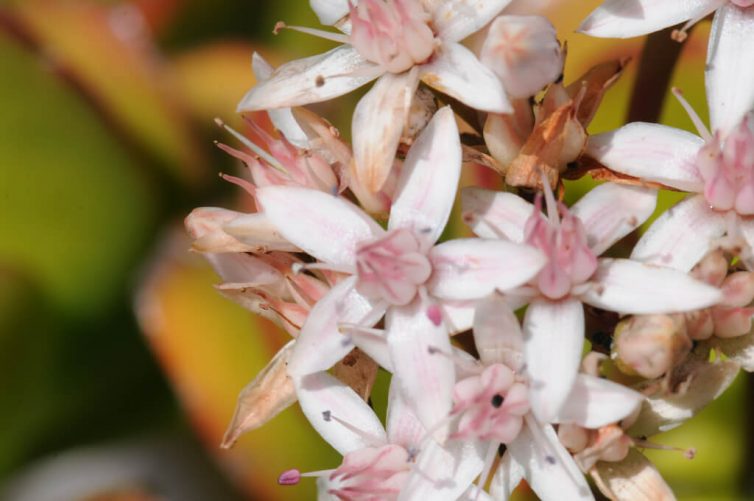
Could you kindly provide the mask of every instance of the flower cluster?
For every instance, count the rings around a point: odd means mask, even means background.
[[[673,494],[640,449],[653,446],[647,437],[681,424],[725,390],[741,367],[754,371],[754,110],[754,52],[739,49],[754,46],[754,8],[751,1],[654,2],[647,0],[606,0],[581,26],[583,33],[604,37],[632,37],[691,20],[675,37],[716,9],[706,72],[712,133],[690,109],[700,137],[658,124],[631,123],[617,130],[588,137],[586,129],[608,88],[620,76],[624,61],[605,62],[567,85],[562,80],[564,51],[550,22],[537,15],[506,15],[507,0],[311,0],[318,18],[338,31],[279,25],[340,43],[329,52],[272,68],[257,54],[253,65],[258,82],[239,104],[239,112],[267,110],[274,131],[252,123],[253,140],[227,127],[245,149],[219,146],[248,166],[249,178],[224,177],[247,191],[257,210],[249,214],[218,208],[197,208],[185,220],[197,251],[204,253],[222,279],[220,293],[284,327],[293,338],[241,394],[224,446],[297,402],[315,430],[344,457],[341,466],[315,473],[283,472],[278,482],[285,486],[315,475],[321,500],[506,499],[524,478],[543,500],[594,499],[585,474],[611,499],[673,499]],[[301,106],[338,97],[374,80],[353,111],[351,145],[325,120]],[[569,207],[563,201],[563,177],[580,175],[597,165],[611,176]],[[658,187],[692,194],[660,217],[632,247],[626,240],[654,213]],[[464,163],[488,167],[504,178],[505,191],[458,186]],[[392,374],[385,428],[367,401],[378,369]],[[458,194],[463,220],[475,238],[443,239]],[[482,29],[485,38],[476,54],[459,42]]]

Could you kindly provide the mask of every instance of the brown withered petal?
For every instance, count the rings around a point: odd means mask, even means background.
[[[627,432],[632,436],[651,436],[657,433],[675,428],[696,414],[707,405],[718,397],[731,385],[739,371],[739,365],[729,360],[721,360],[710,362],[690,356],[685,367],[681,367],[681,371],[687,375],[681,383],[673,386],[675,389],[670,395],[650,397],[644,401],[641,412],[636,421]]]
[[[582,155],[574,165],[570,166],[561,176],[566,179],[579,179],[588,173],[595,181],[606,181],[634,186],[665,189],[673,191],[679,191],[673,188],[658,183],[645,181],[635,177],[612,171],[596,160],[587,155]]]
[[[590,472],[601,492],[613,501],[671,501],[676,499],[670,488],[652,463],[644,456],[633,448],[624,460],[617,462],[598,462]]]
[[[631,58],[624,58],[624,59],[602,63],[595,66],[590,69],[583,75],[567,86],[566,90],[569,96],[574,99],[582,92],[576,115],[578,121],[585,127],[590,123],[597,111],[601,102],[605,92],[619,79]]]
[[[472,147],[466,145],[462,145],[463,163],[475,163],[489,168],[497,172],[503,176],[505,172],[503,166],[491,156],[484,153]]]
[[[288,376],[286,367],[295,341],[291,341],[283,347],[260,373],[239,394],[235,411],[230,424],[222,440],[221,447],[226,448],[232,447],[240,436],[244,433],[260,427],[291,405],[297,400],[293,380]]]
[[[275,297],[264,290],[251,284],[223,283],[215,287],[223,296],[237,303],[246,309],[263,317],[283,327],[292,335],[296,335],[306,318],[308,312],[302,307],[293,303],[287,303]]]
[[[378,370],[378,365],[371,358],[358,348],[355,348],[333,367],[333,375],[353,389],[353,390],[367,402],[371,393]]]

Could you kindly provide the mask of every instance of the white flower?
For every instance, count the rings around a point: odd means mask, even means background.
[[[625,259],[596,258],[613,244],[639,226],[654,211],[656,194],[651,190],[608,183],[593,189],[568,211],[561,203],[558,207],[546,184],[549,218],[545,219],[539,208],[512,194],[473,189],[463,192],[464,217],[477,235],[487,238],[502,238],[517,242],[526,242],[537,247],[547,255],[549,261],[529,286],[512,292],[515,305],[529,304],[524,321],[526,368],[531,381],[532,405],[535,416],[543,422],[550,422],[561,410],[576,380],[584,336],[584,315],[582,303],[625,314],[658,313],[693,310],[717,303],[722,298],[719,290],[697,281],[678,271]]]
[[[355,173],[365,187],[373,192],[378,191],[387,179],[419,80],[477,109],[500,113],[511,110],[501,84],[492,72],[479,62],[475,55],[458,42],[488,24],[511,0],[362,0],[351,6],[347,0],[313,2],[313,7],[324,22],[332,23],[349,16],[338,24],[347,34],[336,34],[301,28],[301,30],[339,41],[344,44],[326,53],[291,62],[279,67],[266,79],[251,89],[238,106],[239,111],[289,107],[327,100],[347,93],[377,78],[375,85],[359,102],[354,112],[352,123]]]

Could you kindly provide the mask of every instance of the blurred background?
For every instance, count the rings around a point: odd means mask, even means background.
[[[286,469],[316,470],[336,467],[340,459],[309,427],[298,409],[289,409],[267,426],[243,436],[231,451],[218,448],[239,392],[286,341],[286,335],[219,296],[211,286],[218,281],[199,256],[191,253],[181,220],[194,206],[244,207],[241,191],[218,178],[219,172],[240,173],[239,165],[212,145],[214,139],[234,143],[212,123],[215,116],[243,128],[233,110],[253,81],[249,62],[255,49],[274,64],[323,51],[332,44],[294,32],[270,33],[276,21],[318,26],[305,0],[144,0],[122,1],[72,0],[0,1],[0,499],[10,501],[311,499],[315,482],[283,488],[276,485],[277,474]],[[650,454],[682,500],[754,499],[750,401],[744,375],[732,389],[689,424],[655,440],[699,451],[692,462],[673,452]],[[565,80],[574,79],[596,62],[630,56],[636,59],[609,94],[591,129],[594,133],[616,127],[624,121],[643,40],[604,41],[573,34],[575,27],[599,1],[522,0],[513,9],[542,7],[570,45]],[[685,44],[673,81],[704,117],[706,113],[702,75],[709,25],[703,22]],[[331,104],[315,106],[347,135],[355,94]],[[667,101],[662,112],[662,122],[687,129],[692,125],[676,102]],[[665,207],[678,196],[663,194]],[[521,488],[520,500],[530,496]]]

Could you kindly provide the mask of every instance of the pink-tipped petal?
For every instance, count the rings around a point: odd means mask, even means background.
[[[570,454],[560,442],[554,430],[550,425],[538,423],[529,416],[524,427],[516,440],[508,444],[508,452],[511,456],[511,460],[518,464],[523,471],[524,477],[540,499],[547,500],[594,500],[588,484]]]
[[[556,30],[546,18],[539,16],[514,16],[504,15],[495,19],[490,26],[487,37],[481,50],[480,60],[500,78],[508,95],[513,98],[526,98],[534,95],[547,85],[555,81],[562,72],[563,64],[560,44],[557,39]]]
[[[319,372],[296,380],[296,391],[302,410],[316,431],[334,448],[342,455],[367,447],[378,447],[387,443],[386,433],[375,413],[355,391],[326,372]]]
[[[580,219],[586,232],[588,245],[595,255],[600,255],[616,242],[638,227],[653,213],[656,203],[656,190],[638,187],[606,183],[591,190],[571,208],[571,213]]]
[[[435,296],[443,299],[458,300],[478,299],[488,295],[496,290],[504,291],[520,286],[536,276],[546,261],[545,256],[538,250],[532,247],[500,240],[474,239],[458,239],[443,243],[433,248],[430,253],[433,269],[433,273],[429,283],[429,291]]]
[[[721,5],[726,0],[688,0],[680,2],[676,0],[606,0],[581,23],[577,31],[591,36],[611,38],[628,38],[643,35],[669,27],[689,20],[703,17]]]
[[[687,273],[667,267],[646,264],[628,259],[600,259],[598,270],[595,274],[592,285],[582,296],[583,301],[597,307],[624,314],[659,314],[691,311],[715,305],[723,300],[722,290],[690,277]]]
[[[486,25],[509,4],[512,0],[446,0],[434,3],[437,7],[433,13],[433,23],[440,37],[445,41],[457,42],[478,31]]]
[[[597,377],[585,374],[578,374],[570,395],[561,409],[555,421],[559,423],[573,423],[587,429],[596,429],[606,425],[620,421],[635,411],[644,399],[643,395],[622,385]]]
[[[376,78],[382,74],[382,69],[366,60],[351,46],[343,45],[322,54],[292,61],[277,68],[266,81],[260,82],[247,93],[237,107],[238,112],[291,107],[328,100],[350,92]]]
[[[499,79],[492,71],[482,64],[470,50],[458,43],[445,43],[436,52],[432,60],[420,67],[421,79],[429,86],[456,99],[473,108],[483,111],[494,113],[510,113],[512,108]]]
[[[531,204],[520,197],[511,193],[473,188],[464,188],[461,192],[461,196],[464,220],[474,233],[480,237],[493,239],[504,238],[517,243],[524,242],[524,228],[534,208]]]
[[[258,190],[258,198],[266,216],[286,239],[297,244],[301,249],[320,260],[336,266],[351,267],[355,270],[356,250],[359,244],[369,241],[381,235],[383,231],[378,224],[356,206],[344,199],[315,190],[293,187],[274,186]]]
[[[696,168],[697,154],[704,144],[703,139],[688,132],[662,125],[638,122],[631,123],[613,131],[596,135],[590,137],[587,145],[586,154],[597,160],[612,170],[648,181],[661,183],[684,191],[701,192],[704,187],[704,182]]]
[[[754,9],[750,7],[744,8],[728,3],[716,13],[709,42],[706,70],[706,83],[711,125],[712,129],[721,131],[725,134],[738,124],[746,113],[754,108],[754,51],[750,49],[754,44]]]
[[[523,351],[523,336],[519,322],[513,311],[502,296],[498,294],[493,294],[478,303],[473,328],[475,345],[481,361],[486,365],[497,363],[502,363],[517,372],[524,364]]]
[[[711,249],[715,240],[724,235],[726,227],[724,214],[711,210],[704,196],[693,196],[682,201],[662,214],[642,237],[634,248],[631,258],[645,263],[671,267],[683,271],[690,271]]]
[[[558,413],[569,395],[576,378],[581,357],[584,337],[584,314],[581,302],[573,298],[557,301],[538,300],[532,303],[527,310],[524,321],[524,336],[525,372],[529,377],[530,399],[534,415],[543,422],[551,422]]]
[[[410,229],[421,240],[423,250],[428,250],[440,236],[449,218],[458,184],[461,168],[461,149],[458,131],[451,107],[444,107],[438,111],[410,149],[402,168],[388,224],[388,229],[405,228]]]
[[[401,391],[426,429],[431,429],[448,415],[452,406],[452,388],[455,381],[455,374],[453,362],[448,356],[452,349],[446,327],[442,322],[438,325],[429,317],[433,304],[428,300],[417,298],[411,304],[401,307],[393,307],[388,311],[386,321],[388,342],[394,369],[394,376],[399,379]],[[441,441],[447,436],[447,426],[442,426],[434,432],[434,436]]]
[[[407,71],[399,74],[387,73],[380,77],[370,91],[359,101],[353,114],[352,125],[355,171],[360,183],[373,193],[380,190],[388,177],[395,161],[396,152],[418,83],[418,71]]]
[[[354,348],[354,343],[348,336],[339,330],[339,325],[345,323],[358,323],[374,310],[372,303],[357,292],[354,288],[356,277],[350,277],[337,285],[314,305],[308,316],[297,339],[287,370],[291,376],[297,377],[328,369],[340,360]]]

